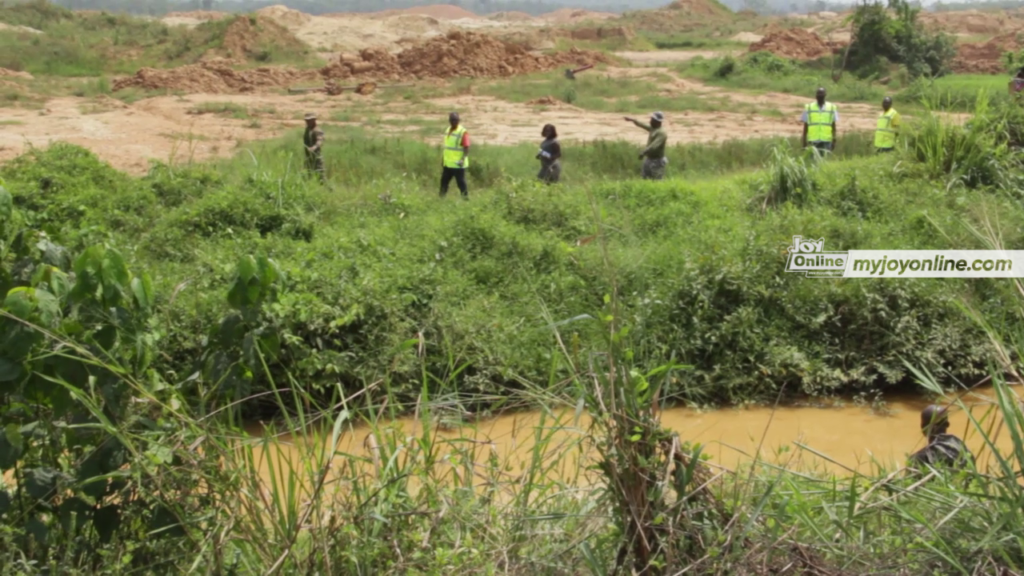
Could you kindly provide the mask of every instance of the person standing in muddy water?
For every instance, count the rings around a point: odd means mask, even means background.
[[[649,133],[647,145],[639,154],[639,158],[644,160],[642,168],[643,179],[660,180],[664,178],[668,159],[665,155],[667,140],[667,134],[663,127],[664,115],[660,112],[655,112],[651,114],[649,126],[629,117],[624,119],[645,130]]]
[[[561,150],[556,128],[551,124],[546,124],[542,129],[541,135],[544,139],[540,146],[536,159],[540,160],[541,166],[538,176],[539,179],[547,184],[557,183],[560,179],[561,167],[560,161],[561,155]]]
[[[305,115],[306,127],[303,139],[305,148],[305,164],[307,171],[317,176],[321,184],[325,183],[325,174],[322,153],[322,147],[324,139],[324,134],[323,130],[317,127],[317,122],[315,114],[309,113]]]
[[[928,445],[910,456],[908,467],[921,471],[927,468],[936,468],[943,466],[958,470],[974,465],[974,457],[961,439],[947,432],[949,425],[948,412],[946,408],[934,405],[930,405],[921,412],[921,431],[928,439]]]

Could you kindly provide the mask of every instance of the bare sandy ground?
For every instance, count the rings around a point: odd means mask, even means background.
[[[427,139],[420,127],[434,123],[442,126],[447,110],[458,109],[478,144],[512,144],[538,141],[540,127],[546,123],[556,124],[564,141],[624,140],[641,145],[647,134],[625,122],[622,114],[587,111],[564,104],[536,106],[471,95],[430,100],[420,105],[379,102],[357,96],[295,95],[260,95],[200,95],[155,97],[128,105],[115,101],[100,101],[69,97],[50,100],[45,111],[6,108],[0,114],[7,121],[0,125],[0,162],[18,156],[30,147],[43,147],[55,141],[65,141],[86,147],[117,168],[137,175],[148,170],[150,161],[179,162],[230,156],[247,142],[274,137],[302,126],[301,116],[308,111],[319,113],[329,139],[332,126],[371,123],[371,114],[384,122],[372,123],[376,131]],[[674,143],[705,142],[800,134],[799,113],[806,99],[784,94],[748,95],[727,94],[681,79],[672,87],[680,92],[700,92],[709,97],[754,103],[783,112],[781,117],[735,112],[694,112],[668,113],[666,126]],[[840,104],[842,130],[869,130],[874,127],[877,110],[863,104]],[[243,120],[212,114],[195,114],[196,108],[204,102],[229,102],[245,107],[251,117]],[[652,111],[636,110],[633,115],[641,119]],[[332,121],[332,115],[345,121]]]
[[[714,58],[729,54],[736,56],[742,53],[742,51],[721,51],[699,50],[656,50],[652,51],[620,51],[613,54],[635,64],[644,65],[674,63],[689,61],[697,57],[708,58]]]

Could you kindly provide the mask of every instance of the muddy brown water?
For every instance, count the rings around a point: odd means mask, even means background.
[[[715,467],[735,470],[755,460],[791,470],[848,476],[854,473],[872,474],[901,468],[908,455],[926,445],[919,428],[919,412],[929,402],[918,398],[896,398],[874,407],[854,402],[834,402],[827,405],[778,407],[746,407],[705,411],[674,407],[661,413],[662,425],[678,433],[681,440],[700,444]],[[424,437],[424,426],[428,427],[436,448],[435,474],[466,477],[470,464],[479,478],[488,472],[513,479],[529,466],[538,437],[543,443],[543,461],[549,475],[583,483],[582,465],[592,459],[591,443],[584,441],[591,422],[586,413],[569,409],[557,413],[523,412],[495,417],[459,427],[443,426],[414,417],[398,419],[375,431],[367,426],[355,426],[341,433],[332,462],[335,474],[350,475],[349,462],[358,460],[371,474],[374,466],[385,466],[392,453],[379,447],[388,444],[388,436],[403,447],[397,452],[400,463],[416,452],[416,442]],[[301,434],[270,435],[258,424],[248,430],[258,441],[252,450],[264,482],[288,479],[291,470],[303,469],[296,476],[310,477],[307,467],[314,461],[322,462],[329,449],[331,430],[319,430]],[[994,439],[998,449],[1007,456],[1013,445],[993,402],[993,390],[979,390],[961,398]],[[983,469],[992,469],[995,459],[964,411],[952,407],[950,432],[964,439]]]

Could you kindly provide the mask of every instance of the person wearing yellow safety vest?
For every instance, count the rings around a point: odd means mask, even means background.
[[[803,126],[803,147],[807,147],[808,143],[820,151],[834,151],[837,138],[837,124],[839,117],[837,107],[832,103],[826,102],[826,90],[822,87],[818,87],[816,94],[816,102],[807,104],[801,119]]]
[[[889,152],[893,151],[899,131],[900,125],[900,117],[898,113],[892,106],[892,101],[891,97],[884,97],[882,104],[883,111],[878,118],[874,139],[874,145],[878,153]]]
[[[458,112],[452,112],[449,116],[450,127],[446,132],[444,138],[443,161],[440,194],[442,198],[446,196],[451,180],[455,179],[463,199],[468,199],[468,190],[465,178],[465,172],[469,165],[468,153],[470,145],[469,136],[466,130],[460,123],[460,118]]]

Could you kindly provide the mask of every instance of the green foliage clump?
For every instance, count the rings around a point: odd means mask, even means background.
[[[853,35],[846,64],[849,69],[854,70],[865,76],[883,71],[888,62],[905,66],[911,77],[930,76],[940,76],[948,72],[948,66],[955,54],[954,40],[945,33],[928,31],[916,20],[921,8],[914,7],[905,0],[888,0],[888,9],[879,2],[865,3],[857,6],[852,17]],[[896,14],[890,16],[890,10]]]

